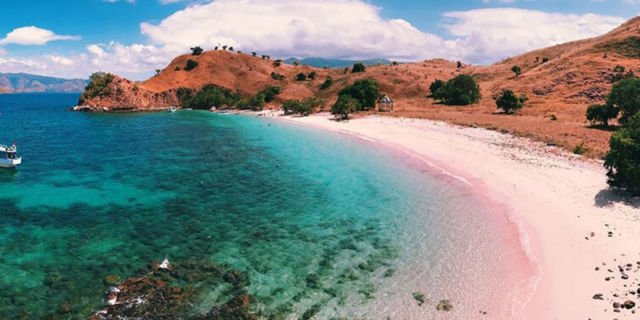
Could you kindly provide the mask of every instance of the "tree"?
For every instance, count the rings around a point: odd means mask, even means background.
[[[298,114],[303,116],[307,116],[313,112],[319,106],[323,103],[323,100],[319,99],[315,97],[308,97],[302,101],[296,100],[288,100],[283,103],[283,108],[285,115]]]
[[[619,109],[609,104],[605,104],[601,105],[593,105],[589,106],[586,112],[586,116],[593,126],[600,124],[605,126],[609,126],[609,120],[617,118],[619,114]]]
[[[232,47],[229,47],[229,51],[234,51],[234,47],[230,46]]]
[[[185,67],[184,68],[185,71],[190,71],[194,69],[199,66],[198,62],[191,59],[188,59]]]
[[[528,100],[527,96],[523,94],[518,97],[512,90],[508,89],[504,89],[500,95],[496,98],[496,102],[497,108],[503,110],[507,114],[511,114],[515,111],[521,109],[524,105],[524,103]]]
[[[434,99],[441,99],[441,98],[438,93],[439,90],[444,87],[446,83],[443,80],[437,79],[430,85],[429,90],[431,94]]]
[[[214,48],[215,51],[219,50],[219,48],[220,47],[216,46]]]
[[[356,63],[353,65],[352,72],[353,73],[361,73],[366,71],[366,68],[364,64],[362,63]]]
[[[461,61],[457,61],[456,66],[457,64],[457,69],[461,69],[463,66],[462,62]]]
[[[307,79],[307,75],[303,73],[299,73],[296,77],[296,81],[306,81]]]
[[[276,68],[281,66],[282,62],[282,60],[277,60],[273,62],[273,66],[276,67]]]
[[[640,111],[640,79],[625,79],[614,85],[612,90],[607,99],[607,104],[620,110],[621,116],[619,120],[620,124],[625,124],[628,120]]]
[[[522,70],[520,66],[516,65],[512,67],[511,71],[516,74],[516,78],[520,76],[522,72]]]
[[[282,81],[286,79],[286,77],[284,75],[274,72],[271,73],[271,78],[275,80]]]
[[[201,55],[202,54],[204,50],[199,46],[198,46],[190,48],[190,49],[192,52],[191,54],[195,56]]]
[[[299,66],[299,62],[296,60],[294,60],[292,64],[294,66]]]
[[[358,80],[351,85],[343,89],[339,92],[339,96],[350,96],[358,101],[358,106],[357,111],[367,110],[375,108],[377,101],[380,96],[378,83],[372,79],[362,79]]]
[[[480,87],[472,76],[468,75],[459,75],[448,81],[445,86],[438,90],[436,96],[446,105],[451,105],[462,106],[477,103],[481,97]]]
[[[252,52],[252,56],[255,57],[257,56],[257,53],[256,52]]]
[[[320,87],[320,90],[325,90],[332,86],[333,82],[333,78],[329,76],[325,80]]]
[[[613,134],[610,140],[610,150],[605,157],[605,166],[608,171],[607,175],[611,186],[622,188],[636,195],[640,195],[640,114],[636,114],[628,119],[627,123],[624,127]]]
[[[350,114],[356,112],[361,108],[359,102],[354,98],[348,95],[340,95],[336,103],[331,107],[331,113],[337,117],[340,117],[340,119],[344,120],[348,119]]]
[[[543,57],[542,62],[542,63],[546,63],[551,60],[550,59],[549,57]]]
[[[160,69],[155,69],[155,71],[156,75],[160,74],[162,70]]]
[[[311,80],[315,80],[317,76],[317,73],[315,71],[313,71],[311,72],[306,76]]]
[[[101,96],[108,96],[112,93],[110,86],[109,86],[115,78],[114,74],[102,72],[97,72],[90,75],[89,80],[89,84],[86,86],[85,91],[81,97],[79,103],[81,105],[87,100],[96,97]]]
[[[222,46],[222,49],[226,51],[228,47],[229,46],[226,45]]]

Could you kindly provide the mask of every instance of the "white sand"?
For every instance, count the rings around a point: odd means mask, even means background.
[[[640,309],[636,306],[639,315],[633,315],[627,309],[619,313],[612,313],[612,302],[631,299],[638,303],[638,298],[623,296],[631,289],[638,289],[636,268],[629,272],[630,280],[622,280],[617,269],[618,264],[640,261],[640,203],[626,204],[608,190],[605,173],[601,163],[584,159],[543,144],[483,129],[458,127],[434,121],[373,116],[346,122],[330,121],[331,116],[326,113],[303,118],[278,117],[297,123],[351,134],[401,148],[463,178],[496,201],[506,205],[513,210],[512,216],[522,227],[524,245],[540,266],[541,274],[535,291],[523,311],[525,319],[631,319],[640,317]],[[600,301],[592,298],[595,293],[603,293],[606,300]],[[616,276],[613,281],[604,281],[606,276]],[[607,268],[615,268],[615,273],[608,273]],[[613,299],[613,293],[618,293],[622,297]],[[613,231],[613,237],[608,236],[608,231]],[[595,271],[595,266],[600,266],[601,271]]]

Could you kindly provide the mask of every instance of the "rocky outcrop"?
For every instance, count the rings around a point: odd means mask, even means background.
[[[162,92],[155,92],[142,88],[136,83],[118,76],[114,76],[103,93],[92,96],[88,96],[87,92],[80,98],[79,105],[72,109],[76,111],[105,112],[123,112],[146,111],[165,110],[171,106],[179,106],[179,100],[176,93],[177,90],[170,90]]]

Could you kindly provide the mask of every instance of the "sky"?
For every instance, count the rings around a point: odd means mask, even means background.
[[[145,79],[164,67],[176,56],[188,52],[190,47],[199,46],[208,49],[225,44],[246,52],[255,52],[281,58],[296,57],[314,57],[352,59],[384,58],[400,62],[442,58],[477,64],[487,64],[538,48],[606,33],[640,12],[640,0],[466,0],[452,1],[430,0],[104,0],[23,0],[3,2],[0,12],[0,72],[23,72],[67,78],[84,78],[96,71],[112,72],[136,80]]]

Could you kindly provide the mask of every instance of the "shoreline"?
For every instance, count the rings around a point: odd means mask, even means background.
[[[430,120],[370,116],[345,122],[329,121],[329,114],[319,114],[304,118],[287,117],[271,112],[264,115],[289,122],[348,134],[402,151],[461,183],[466,184],[481,196],[496,204],[504,204],[509,210],[508,219],[517,229],[519,237],[517,246],[539,267],[539,280],[532,279],[531,298],[514,302],[523,306],[521,319],[562,319],[611,317],[613,313],[612,303],[630,300],[628,286],[640,283],[634,271],[626,280],[608,272],[609,268],[618,269],[617,264],[640,261],[640,246],[633,243],[640,236],[640,205],[640,201],[628,203],[607,189],[605,170],[599,162],[570,154],[556,147],[550,147],[538,142],[484,129],[460,127]],[[614,315],[619,319],[630,319],[636,315],[625,309]],[[595,294],[603,294],[603,300],[593,299]]]

